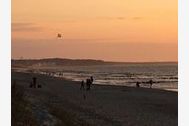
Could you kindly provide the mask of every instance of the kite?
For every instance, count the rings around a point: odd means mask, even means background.
[[[62,38],[62,34],[58,33],[57,36],[57,38]]]

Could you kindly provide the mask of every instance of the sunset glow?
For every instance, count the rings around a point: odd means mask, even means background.
[[[142,1],[136,0],[83,0],[79,1],[73,0],[32,0],[28,1],[24,0],[12,0],[12,58],[18,58],[22,57],[27,58],[39,58],[58,57],[63,58],[86,59],[99,59],[111,61],[177,61],[177,43],[178,39],[177,34],[177,0],[161,0],[157,1],[153,0],[146,0]],[[58,39],[57,37],[57,33],[61,33],[64,38]]]

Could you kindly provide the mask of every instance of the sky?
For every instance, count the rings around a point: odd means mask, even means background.
[[[36,58],[54,58],[52,57],[60,58],[83,59],[99,59],[109,61],[138,62],[171,61],[178,61],[178,45],[177,25],[178,21],[177,16],[177,0],[97,0],[52,0],[12,0],[12,58],[17,59],[22,57],[27,59]],[[62,34],[63,38],[57,38],[58,33]]]

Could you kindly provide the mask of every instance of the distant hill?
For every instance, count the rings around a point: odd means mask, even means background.
[[[34,66],[39,67],[46,67],[69,66],[79,66],[100,65],[104,65],[121,64],[140,64],[142,63],[149,64],[147,63],[152,64],[156,63],[160,64],[164,64],[166,63],[168,64],[172,63],[174,64],[178,62],[112,62],[100,60],[86,59],[70,59],[54,58],[48,58],[46,59],[20,59],[18,60],[12,59],[11,62],[12,67],[36,67]]]
[[[15,60],[11,60],[12,67],[21,67],[38,66],[53,66],[51,67],[56,66],[71,66],[75,65],[75,66],[92,65],[100,65],[111,64],[114,62],[106,62],[102,60],[98,60],[86,59],[68,59],[54,58],[50,58],[48,59],[31,59]]]

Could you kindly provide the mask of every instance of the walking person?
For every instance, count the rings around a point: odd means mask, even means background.
[[[94,80],[92,75],[89,80],[89,89],[93,83]]]

